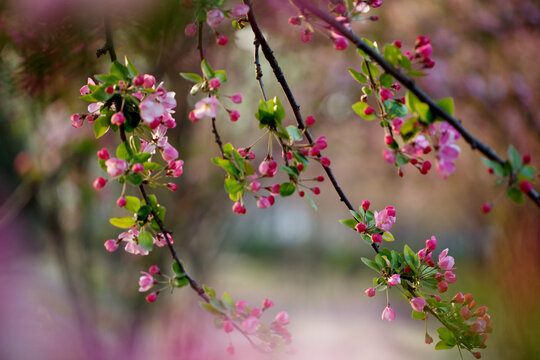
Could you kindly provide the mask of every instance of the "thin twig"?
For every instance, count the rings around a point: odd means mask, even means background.
[[[433,113],[446,121],[454,127],[463,137],[473,150],[478,150],[488,158],[504,167],[506,161],[493,149],[476,138],[463,126],[461,121],[447,112],[440,106],[420,88],[416,84],[411,78],[407,76],[389,63],[382,55],[371,47],[351,30],[338,21],[332,16],[311,3],[309,0],[292,0],[302,11],[306,10],[332,27],[332,28],[340,33],[368,55],[376,62],[387,72],[418,97],[418,99],[427,104]],[[526,195],[540,207],[540,195],[536,190],[532,189]]]
[[[263,81],[262,79],[263,75],[259,59],[259,49],[260,45],[259,41],[255,36],[254,45],[254,59],[256,78],[259,84],[260,89],[263,97],[266,102],[267,98],[265,90]]]
[[[250,7],[248,14],[248,20],[251,26],[253,32],[260,45],[266,59],[269,63],[273,71],[277,81],[279,82],[286,96],[296,118],[298,127],[303,130],[310,145],[314,144],[313,137],[308,129],[307,129],[300,111],[300,107],[297,103],[282,71],[276,59],[261,30],[255,17],[251,0],[243,0],[243,3]],[[355,209],[341,188],[330,167],[323,167],[323,168],[331,182],[340,199],[346,206],[350,210],[356,211]],[[372,243],[373,249],[379,254],[378,244]],[[319,153],[318,158],[322,157]]]

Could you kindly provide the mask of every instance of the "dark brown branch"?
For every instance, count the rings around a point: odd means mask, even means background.
[[[105,45],[101,48],[100,48],[96,51],[96,55],[98,58],[103,55],[104,55],[108,52],[110,56],[111,62],[113,62],[117,60],[116,52],[115,51],[110,22],[108,18],[105,18],[104,23],[106,39]]]
[[[198,44],[197,49],[198,49],[201,61],[205,58],[204,54],[203,43],[203,22],[199,22],[198,25]]]
[[[260,45],[259,40],[255,37],[254,44],[254,62],[255,66],[256,80],[258,81],[261,92],[263,97],[266,102],[267,98],[265,90],[263,81],[262,80],[263,75],[259,59],[259,49]]]
[[[418,99],[427,104],[435,115],[440,117],[452,125],[463,137],[473,150],[477,150],[491,160],[496,162],[502,166],[505,164],[505,159],[498,155],[496,151],[476,138],[462,125],[461,121],[447,112],[441,107],[430,97],[410,78],[390,64],[382,55],[370,46],[352,31],[339,22],[332,16],[311,3],[309,0],[292,0],[302,11],[306,10],[335,29],[368,55],[376,62],[387,72],[418,97]],[[527,193],[527,196],[540,207],[540,194],[534,189]]]
[[[222,157],[224,158],[225,156],[223,148],[223,144],[220,136],[217,130],[216,123],[216,119],[214,116],[212,119],[212,131],[214,135],[215,139],[215,141],[217,144],[221,153]]]
[[[273,71],[277,81],[279,82],[285,94],[292,109],[297,122],[298,127],[303,130],[310,145],[314,144],[313,137],[306,126],[300,111],[300,107],[297,103],[282,71],[276,59],[259,26],[254,13],[251,0],[243,0],[243,3],[249,6],[248,19],[256,39],[259,43],[266,59],[269,63]],[[341,188],[330,167],[323,167],[323,168],[331,182],[340,199],[345,205],[350,210],[356,211],[351,203]],[[373,249],[378,253],[379,251],[377,243],[372,243]],[[322,155],[318,155],[319,159]]]

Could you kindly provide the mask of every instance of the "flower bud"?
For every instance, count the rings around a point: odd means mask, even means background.
[[[366,226],[365,224],[360,222],[361,223],[358,223],[355,227],[356,231],[360,233],[364,232],[366,230]]]
[[[369,297],[373,297],[374,296],[376,292],[374,288],[372,287],[369,288],[365,290],[365,294]]]
[[[315,122],[315,120],[313,116],[308,116],[305,120],[306,126],[312,126]]]
[[[127,203],[126,197],[122,196],[118,198],[116,202],[117,206],[122,207],[124,207]]]

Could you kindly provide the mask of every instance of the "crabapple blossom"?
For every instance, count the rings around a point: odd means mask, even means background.
[[[381,319],[390,322],[394,321],[396,316],[394,310],[390,307],[389,303],[386,308],[383,311],[382,316],[381,314]]]
[[[372,242],[375,243],[382,243],[382,235],[380,234],[373,234],[372,237]]]
[[[228,43],[228,39],[225,35],[219,34],[216,41],[218,45],[223,46],[227,45]]]
[[[274,320],[274,322],[280,325],[280,326],[284,326],[288,325],[290,321],[289,316],[286,311],[280,311],[276,316]]]
[[[277,170],[277,162],[273,160],[263,160],[265,161],[261,162],[258,168],[259,171],[262,176],[272,177],[276,174]]]
[[[185,35],[189,37],[191,37],[195,35],[197,31],[197,27],[195,24],[191,23],[187,25],[186,26],[184,32]]]
[[[113,252],[117,250],[119,246],[116,240],[114,240],[110,239],[110,240],[105,241],[104,246],[108,252]]]
[[[158,292],[154,292],[150,294],[145,297],[146,301],[150,303],[152,303],[156,301],[157,299]]]
[[[240,118],[240,114],[237,110],[233,110],[229,112],[230,121],[235,122]]]
[[[434,251],[437,245],[437,241],[434,235],[430,239],[426,240],[426,249],[428,249],[430,251]]]
[[[234,16],[240,18],[246,16],[249,11],[249,6],[244,4],[239,4],[241,5],[236,5],[232,10],[233,17]]]
[[[390,286],[395,286],[399,284],[401,284],[401,279],[399,274],[394,274],[388,278],[387,283]]]
[[[118,198],[116,202],[117,206],[122,207],[124,207],[126,205],[127,201],[125,197],[123,196],[122,196]]]
[[[93,187],[97,190],[99,190],[103,188],[106,185],[107,181],[107,180],[101,177],[98,177],[93,183]]]
[[[153,277],[150,273],[144,272],[141,271],[142,276],[140,277],[139,282],[139,292],[145,292],[149,290],[153,287],[154,282],[154,278]]]
[[[234,330],[234,326],[232,322],[228,320],[226,320],[223,324],[223,330],[227,333],[229,333],[233,331]]]
[[[97,152],[98,159],[105,160],[109,159],[110,156],[107,148],[103,148]]]
[[[259,324],[259,320],[255,317],[253,316],[249,316],[249,317],[242,321],[242,327],[244,331],[248,334],[254,334]]]
[[[122,112],[118,112],[114,114],[113,115],[111,118],[111,124],[117,125],[118,126],[122,125],[125,121],[125,118]]]
[[[238,104],[242,103],[242,94],[239,93],[232,95],[230,98],[233,103]]]
[[[160,274],[161,272],[158,266],[156,265],[152,265],[151,267],[150,265],[149,272],[151,274]]]
[[[365,290],[365,294],[369,297],[373,297],[375,294],[375,290],[372,286],[371,288],[369,288]]]
[[[455,262],[454,258],[452,256],[448,256],[448,249],[444,249],[439,256],[439,261],[438,263],[439,267],[443,270],[452,270]]]
[[[309,126],[307,127],[314,125],[315,122],[315,118],[312,116],[308,116],[305,120],[306,126]]]
[[[105,165],[107,168],[107,172],[109,176],[114,177],[118,176],[122,174],[126,171],[127,167],[128,164],[126,160],[115,158],[111,158],[105,161]]]
[[[263,302],[263,310],[265,310],[274,306],[274,302],[272,300],[266,299]]]
[[[374,217],[376,225],[378,228],[384,231],[389,231],[396,220],[395,215],[395,211],[392,206],[392,208],[387,208],[379,212],[377,211],[374,212]]]
[[[219,106],[219,102],[216,97],[211,96],[206,98],[202,99],[195,104],[195,108],[193,111],[193,116],[198,120],[199,120],[205,117],[216,118],[217,107]]]
[[[423,312],[424,308],[427,304],[426,300],[422,297],[415,297],[410,300],[411,307],[416,311],[419,312]]]
[[[214,28],[220,25],[223,20],[225,19],[225,15],[218,9],[213,9],[209,11],[208,11],[206,15],[207,15],[207,19],[206,20],[209,26],[213,28]]]

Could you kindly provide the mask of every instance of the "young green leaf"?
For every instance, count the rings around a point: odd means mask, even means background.
[[[122,218],[113,218],[109,219],[109,222],[114,226],[120,228],[129,228],[135,225],[136,223],[134,219],[130,217],[124,217]]]
[[[138,236],[138,242],[139,244],[144,250],[151,251],[153,246],[153,238],[151,234],[145,231],[141,231]]]

